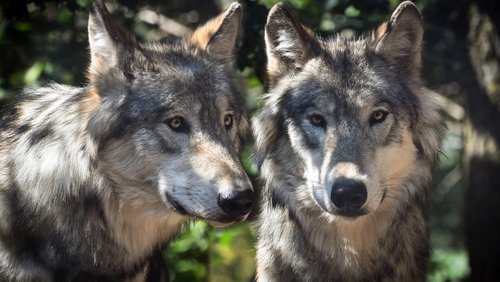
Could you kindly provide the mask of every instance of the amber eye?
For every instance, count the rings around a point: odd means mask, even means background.
[[[180,118],[176,117],[177,118],[172,118],[169,122],[169,126],[173,129],[178,129],[182,126],[182,122]]]
[[[321,115],[315,114],[310,116],[310,120],[311,124],[312,124],[316,126],[322,126],[322,128],[325,124],[325,121],[323,117]]]
[[[183,117],[177,116],[174,117],[167,120],[167,123],[172,130],[179,132],[188,131],[188,126],[187,128],[186,123]]]
[[[233,115],[232,115],[229,114],[224,117],[224,125],[227,127],[225,128],[230,128],[232,126],[233,122]]]
[[[387,116],[388,114],[388,112],[383,110],[376,110],[378,111],[374,111],[372,114],[370,121],[371,124],[383,122]]]

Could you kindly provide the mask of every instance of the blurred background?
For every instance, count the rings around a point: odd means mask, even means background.
[[[425,25],[423,77],[428,89],[438,94],[448,129],[443,145],[441,161],[436,171],[430,218],[433,250],[427,281],[500,281],[500,147],[500,0],[416,0],[416,4],[423,13]],[[24,87],[51,81],[79,86],[86,84],[85,74],[88,63],[87,22],[90,0],[42,1],[3,0],[0,4],[0,105],[5,104]],[[185,228],[185,232],[164,251],[171,281],[252,281],[255,269],[254,233],[250,223],[240,223],[225,229],[215,229],[202,222],[194,222]],[[106,4],[116,20],[135,32],[140,40],[156,40],[171,36],[182,36],[190,33],[199,24],[221,12],[231,2],[222,0],[117,0]],[[295,9],[303,22],[324,37],[339,33],[348,36],[366,35],[387,17],[400,1],[394,0],[288,0],[288,4]],[[247,103],[252,113],[258,108],[260,99],[266,88],[264,43],[262,34],[268,10],[277,0],[257,0],[253,1],[241,1],[245,10],[236,63],[243,87],[248,95]],[[246,148],[241,156],[242,162],[257,186],[257,172]]]

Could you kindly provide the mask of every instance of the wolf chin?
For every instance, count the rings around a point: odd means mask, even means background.
[[[238,159],[238,153],[248,131],[248,123],[245,117],[244,100],[234,77],[231,61],[241,19],[241,6],[235,2],[221,15],[195,31],[192,36],[166,43],[138,43],[134,36],[112,20],[101,1],[93,3],[88,26],[91,60],[88,72],[88,85],[82,88],[54,84],[27,90],[10,106],[0,121],[0,281],[138,281],[160,279],[148,273],[150,256],[177,234],[182,224],[193,218],[202,219],[218,226],[246,219],[253,202],[253,189]]]
[[[412,2],[403,2],[397,8],[388,21],[375,30],[371,37],[356,39],[341,38],[320,39],[302,25],[284,4],[276,4],[270,11],[265,30],[270,86],[263,108],[255,117],[252,125],[256,141],[255,156],[265,182],[262,205],[257,226],[257,280],[265,281],[424,281],[429,250],[428,224],[426,214],[432,171],[437,159],[440,141],[444,129],[434,99],[425,91],[419,77],[423,31],[422,17]]]

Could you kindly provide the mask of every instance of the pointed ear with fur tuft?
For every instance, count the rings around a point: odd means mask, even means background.
[[[242,9],[240,3],[234,2],[229,6],[225,12],[195,30],[190,39],[190,44],[206,51],[224,62],[231,62],[232,60],[242,16]]]
[[[310,30],[306,29],[294,15],[286,5],[282,3],[278,3],[273,6],[269,13],[265,29],[265,34],[266,50],[268,61],[267,69],[271,81],[272,81],[288,73],[292,73],[301,68],[311,59],[320,54],[321,47],[319,42]]]
[[[87,129],[98,141],[106,138],[115,132],[120,116],[120,111],[116,110],[125,102],[129,90],[128,85],[133,76],[131,67],[133,63],[135,51],[139,46],[136,41],[134,35],[112,20],[107,9],[101,0],[93,0],[92,9],[89,16],[88,26],[88,30],[91,58],[90,66],[88,70],[89,88],[87,104],[85,111],[91,113]]]
[[[134,52],[133,49],[137,47],[137,43],[133,34],[112,20],[107,9],[101,0],[93,1],[88,23],[88,30],[91,58],[91,62],[88,70],[90,83],[95,82],[101,75],[106,74],[111,70],[119,68],[126,77],[129,73],[128,67],[133,57]]]
[[[421,66],[421,51],[423,36],[423,22],[422,17],[416,6],[411,1],[405,1],[400,4],[392,14],[389,21],[381,25],[374,31],[372,39],[376,53],[382,55],[391,64],[398,66],[411,75],[417,75]]]

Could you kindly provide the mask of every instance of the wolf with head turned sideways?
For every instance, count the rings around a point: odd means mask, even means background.
[[[139,43],[129,32],[112,20],[103,3],[97,0],[92,6],[88,26],[91,58],[87,86],[79,88],[52,83],[45,86],[25,90],[4,112],[0,121],[0,281],[159,281],[164,273],[150,273],[150,258],[179,231],[180,227],[191,219],[201,219],[219,226],[246,219],[253,203],[254,193],[249,180],[241,166],[238,155],[248,128],[242,95],[234,77],[232,57],[241,19],[241,6],[235,2],[222,14],[198,29],[189,37],[168,42]]]
[[[255,137],[255,156],[265,183],[262,205],[257,225],[257,281],[425,281],[426,266],[429,255],[429,238],[426,214],[432,171],[437,159],[443,127],[435,100],[423,87],[420,77],[423,25],[421,15],[413,3],[408,1],[400,4],[387,22],[376,29],[370,37],[352,39],[339,36],[322,40],[306,29],[284,4],[276,4],[269,13],[265,31],[270,87],[263,107],[256,115],[252,124]]]

